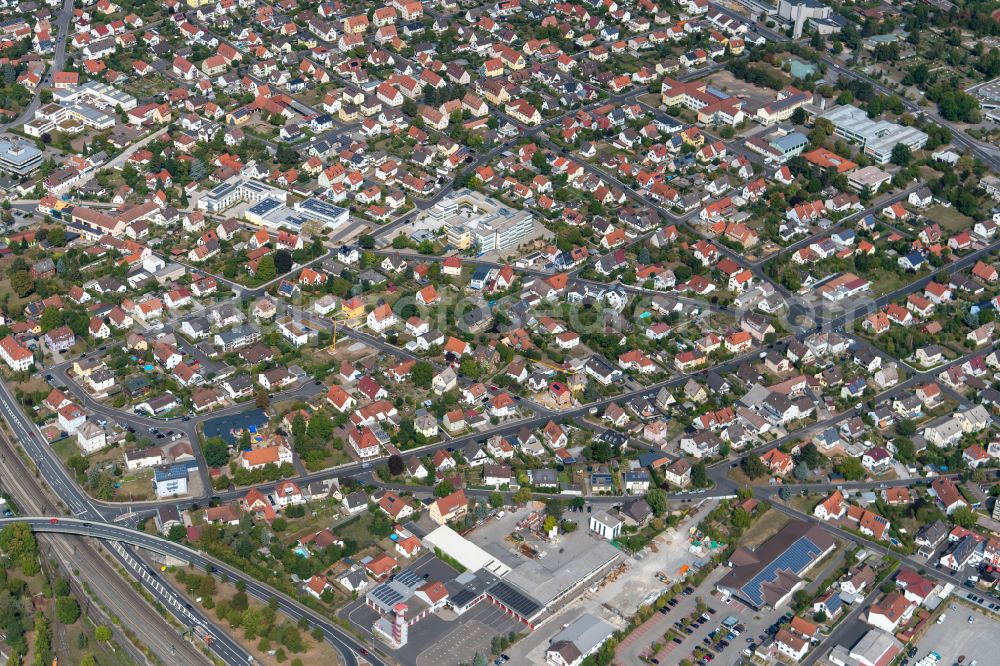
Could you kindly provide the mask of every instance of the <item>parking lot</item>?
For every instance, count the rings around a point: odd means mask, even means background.
[[[727,603],[710,593],[716,582],[726,571],[721,568],[707,577],[701,586],[690,594],[678,596],[674,606],[667,606],[650,621],[652,628],[619,655],[625,663],[638,663],[639,654],[650,655],[662,664],[674,664],[685,658],[697,662],[691,655],[697,647],[711,652],[713,663],[734,664],[743,660],[743,651],[752,644],[757,645],[769,626],[783,616],[786,610],[758,612],[733,599]],[[736,631],[720,628],[728,617],[735,618]],[[648,648],[655,641],[663,646],[655,655],[649,654]],[[704,602],[708,619],[698,613],[698,598]],[[694,622],[684,622],[684,617]],[[720,631],[710,638],[710,633]],[[666,641],[662,637],[669,635]]]
[[[996,655],[1000,654],[1000,633],[995,630],[996,625],[993,620],[979,610],[952,597],[942,615],[945,619],[940,623],[931,623],[923,637],[918,644],[915,659],[921,659],[933,650],[941,656],[941,664],[946,665],[954,664],[960,657],[965,656],[963,662],[965,666],[975,663],[979,666],[984,666],[997,663]],[[971,616],[973,621],[969,622]]]

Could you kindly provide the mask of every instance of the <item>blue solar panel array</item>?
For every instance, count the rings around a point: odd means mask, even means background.
[[[773,582],[777,577],[776,573],[780,570],[788,570],[797,574],[807,568],[811,561],[822,553],[822,549],[806,537],[800,537],[753,578],[741,588],[741,592],[758,608],[765,604],[762,587],[765,583]]]

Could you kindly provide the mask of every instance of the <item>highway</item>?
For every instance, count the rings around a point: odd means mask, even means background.
[[[385,662],[373,655],[354,637],[322,616],[284,594],[274,590],[241,571],[198,551],[166,539],[127,527],[97,521],[93,522],[70,518],[59,519],[48,517],[19,517],[0,519],[0,527],[19,522],[28,524],[34,532],[78,535],[127,544],[191,563],[197,569],[219,575],[226,573],[232,582],[241,582],[245,584],[247,594],[265,603],[277,598],[278,610],[295,621],[305,617],[311,626],[323,629],[329,643],[339,650],[343,657],[345,666],[358,666],[358,655],[365,655],[363,659],[373,666],[385,666]],[[153,573],[152,581],[163,583]],[[180,610],[189,612],[194,609],[185,607]]]
[[[127,618],[137,640],[166,664],[178,659],[186,663],[195,664],[208,663],[208,658],[182,638],[151,605],[141,598],[91,541],[55,535],[47,535],[41,538],[50,544],[52,553],[65,571],[88,583],[91,592],[108,612],[120,618]],[[58,515],[59,513],[21,457],[20,453],[5,434],[0,433],[0,466],[3,488],[13,500],[18,510],[36,514]],[[168,609],[172,591],[166,588],[152,593]],[[131,640],[122,634],[116,637],[123,646],[131,646]],[[119,553],[111,551],[113,555],[125,566]],[[240,663],[239,656],[228,663]]]
[[[37,428],[21,411],[5,383],[0,382],[0,414],[10,426],[15,436],[38,467],[41,476],[52,490],[79,520],[62,519],[73,525],[90,524],[95,528],[84,535],[116,540],[115,535],[124,534],[115,530],[126,530],[125,534],[142,534],[128,528],[104,522],[136,508],[135,504],[115,506],[109,515],[99,510],[89,496],[69,477],[68,472],[55,458],[50,448],[42,444],[43,439]],[[312,625],[323,628],[328,642],[340,651],[345,666],[358,666],[357,655],[366,649],[350,634],[310,609],[233,568],[213,561],[219,573],[225,571],[232,580],[243,580],[247,586],[247,593],[265,602],[276,596],[279,601],[279,608],[295,620],[303,616],[307,617]],[[220,657],[244,655],[226,663],[246,663],[245,656],[250,656],[238,643],[217,631],[219,635],[211,646]],[[165,586],[163,591],[141,578],[146,589],[165,599],[167,609],[177,610],[166,595],[174,593]],[[196,552],[190,549],[165,551],[154,547],[149,549],[190,561]],[[198,554],[195,563],[203,567],[209,564],[210,558]],[[134,543],[141,547],[163,541],[153,537],[144,542]],[[374,666],[379,666],[383,663],[370,655],[367,659]],[[207,627],[212,624],[198,612],[194,611],[200,617],[202,625]],[[187,614],[181,613],[181,619],[188,618]],[[97,527],[103,527],[107,531],[101,532]]]

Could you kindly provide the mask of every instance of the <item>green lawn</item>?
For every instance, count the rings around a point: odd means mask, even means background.
[[[958,211],[953,207],[947,207],[936,205],[925,210],[924,215],[930,220],[937,223],[941,226],[942,230],[953,233],[971,229],[973,222],[972,218],[967,217]]]
[[[66,437],[56,442],[51,445],[53,450],[60,459],[64,463],[72,456],[80,453],[80,449],[77,446],[74,438]]]
[[[334,532],[343,539],[351,539],[356,543],[359,550],[362,550],[378,542],[380,538],[374,534],[371,529],[371,514],[366,512],[354,519],[339,525],[334,528]]]

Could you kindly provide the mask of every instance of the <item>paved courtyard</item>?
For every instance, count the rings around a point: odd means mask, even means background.
[[[478,652],[488,656],[490,651],[491,643],[494,636],[507,634],[511,631],[528,631],[525,627],[491,603],[482,601],[462,616],[449,623],[443,617],[437,618],[442,624],[453,624],[451,629],[442,634],[440,630],[432,632],[438,636],[423,651],[416,655],[415,666],[439,666],[448,664],[471,663]],[[406,649],[406,655],[400,655],[400,661],[408,662],[414,653],[414,649]]]

